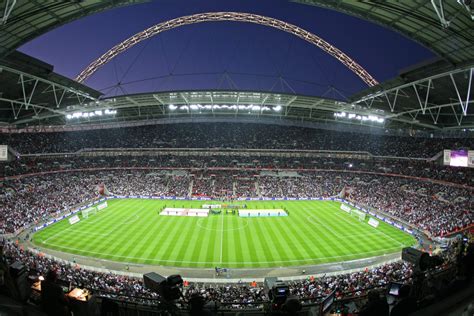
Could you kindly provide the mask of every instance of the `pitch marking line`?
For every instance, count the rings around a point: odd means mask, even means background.
[[[61,230],[50,236],[43,241],[44,244],[46,244],[48,240],[49,240],[56,237],[61,234],[74,227],[73,225],[72,225],[67,228],[63,230]]]
[[[78,226],[70,225],[70,226],[63,230],[61,230],[45,239],[42,243],[47,244],[47,241],[53,238],[55,238],[67,231],[70,230],[74,233],[74,230],[71,230],[71,228],[76,228],[80,226]],[[137,214],[137,213],[142,210],[138,210],[130,216],[128,217],[123,221],[122,225],[124,225],[135,222],[140,218]],[[107,237],[111,235],[117,229],[111,229],[110,231],[105,233],[91,232],[86,232],[86,234],[92,235],[94,236]],[[83,224],[82,226],[89,224],[93,224],[99,220],[101,220],[104,218],[100,218],[93,221],[84,221],[84,218],[83,220]],[[81,229],[81,230],[75,232],[78,233],[84,233],[85,231]],[[133,217],[135,217],[135,220],[131,221],[128,220]]]
[[[369,225],[374,231],[387,237],[396,243],[402,246],[405,246],[405,244],[404,244],[398,240],[397,240],[385,233],[381,231],[376,229],[376,228]],[[354,223],[351,223],[347,220],[342,217],[341,218],[342,214],[337,213],[333,213],[336,215],[347,223],[355,227],[356,226],[358,226]],[[359,222],[355,222],[358,224],[366,226],[364,224],[364,223]],[[336,207],[332,205],[330,206],[334,208],[335,208],[339,211],[340,210]]]
[[[223,251],[223,246],[224,230],[224,216],[225,215],[221,214],[222,219],[221,223],[222,222],[221,240],[220,247],[220,263],[222,263]]]

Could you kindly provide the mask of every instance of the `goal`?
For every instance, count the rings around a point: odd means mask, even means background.
[[[363,212],[356,209],[351,209],[350,213],[352,217],[353,216],[354,216],[358,218],[360,222],[361,221],[365,221],[366,217],[366,213]]]
[[[95,207],[91,207],[89,208],[88,208],[82,211],[82,215],[83,219],[87,219],[90,215],[95,215],[97,212],[97,208]]]

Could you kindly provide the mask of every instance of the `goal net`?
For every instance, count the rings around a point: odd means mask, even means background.
[[[353,216],[358,217],[359,221],[364,221],[366,218],[366,213],[363,212],[356,209],[351,209],[350,213],[352,217]]]
[[[82,211],[82,217],[85,219],[89,217],[91,215],[95,215],[97,212],[97,208],[95,207],[91,207],[89,208],[88,208]]]

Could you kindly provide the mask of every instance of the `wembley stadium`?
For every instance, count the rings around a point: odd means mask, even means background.
[[[474,3],[468,0],[364,1],[277,0],[273,1],[173,1],[119,0],[44,1],[4,0],[0,8],[0,315],[474,315],[474,10]]]

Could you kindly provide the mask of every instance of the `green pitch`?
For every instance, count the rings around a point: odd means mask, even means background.
[[[308,265],[362,258],[396,252],[415,243],[413,237],[382,222],[377,229],[367,224],[368,216],[365,222],[340,210],[340,203],[329,201],[264,201],[240,202],[235,204],[247,204],[249,209],[267,209],[280,208],[288,210],[290,217],[241,218],[237,215],[211,215],[207,218],[160,216],[159,212],[163,207],[190,208],[199,208],[210,201],[171,201],[136,199],[108,200],[109,207],[73,225],[66,220],[61,221],[38,232],[33,236],[33,242],[43,247],[79,255],[125,262],[183,267],[226,267],[230,268],[275,267],[297,265]]]

